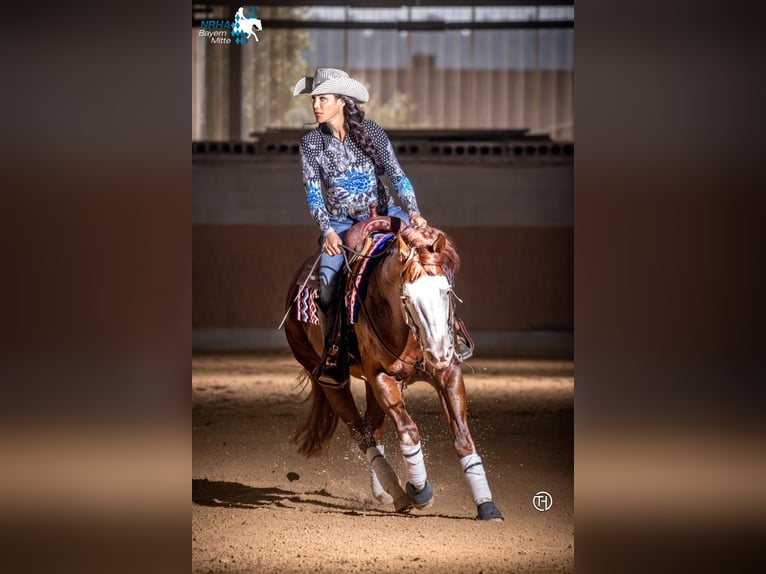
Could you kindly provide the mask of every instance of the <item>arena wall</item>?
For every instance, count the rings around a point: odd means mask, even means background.
[[[571,159],[474,158],[437,156],[411,157],[401,152],[399,160],[414,185],[422,212],[432,226],[441,228],[454,240],[463,264],[456,281],[456,292],[464,302],[458,309],[477,342],[477,356],[573,356],[573,167]],[[195,350],[287,349],[283,331],[276,330],[284,314],[286,290],[299,264],[316,249],[319,233],[306,207],[298,155],[289,149],[275,155],[197,154],[193,155],[193,346]]]

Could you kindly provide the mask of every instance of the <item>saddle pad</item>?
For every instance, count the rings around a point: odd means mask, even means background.
[[[349,323],[353,325],[357,322],[360,304],[366,289],[370,273],[381,257],[383,252],[388,248],[392,240],[396,238],[396,234],[385,233],[381,234],[375,234],[367,238],[361,251],[350,263],[352,271],[348,279],[345,300]]]
[[[294,306],[294,315],[297,320],[306,323],[318,325],[319,321],[317,310],[316,299],[318,295],[318,290],[308,284],[304,288],[299,290],[297,299]]]
[[[309,276],[312,270],[313,264],[320,252],[316,252],[313,256],[307,259],[296,281],[299,289],[294,307],[294,317],[298,320],[302,322],[314,324],[319,324],[316,302],[315,300],[318,295],[319,286],[319,280],[317,272]],[[301,289],[300,285],[304,285],[305,281],[305,286]]]

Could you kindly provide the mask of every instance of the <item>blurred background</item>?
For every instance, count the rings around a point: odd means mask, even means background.
[[[281,344],[282,295],[293,267],[318,237],[305,205],[293,137],[268,141],[271,130],[309,129],[269,112],[270,128],[246,124],[248,101],[240,95],[239,138],[202,129],[201,108],[221,114],[221,130],[231,122],[227,98],[204,102],[199,85],[229,90],[227,66],[217,82],[204,80],[196,50],[237,58],[232,46],[205,44],[194,22],[221,9],[229,20],[239,5],[192,7],[192,66],[189,74],[188,4],[173,2],[98,5],[80,2],[48,8],[31,43],[28,26],[6,26],[8,101],[3,143],[5,242],[3,404],[3,536],[10,571],[83,571],[168,572],[171,558],[187,569],[191,450],[188,344],[236,343]],[[760,565],[766,521],[763,404],[763,225],[762,105],[766,89],[754,72],[762,68],[763,31],[757,11],[721,4],[579,0],[577,8],[577,95],[576,244],[577,383],[576,454],[577,561],[583,572],[727,572],[744,560]],[[435,69],[458,69],[463,79],[446,93],[461,111],[411,155],[400,130],[423,130],[413,108],[410,126],[395,127],[378,106],[389,103],[388,89],[416,99],[418,92],[393,83],[377,85],[350,58],[374,52],[350,47],[348,67],[371,88],[370,115],[390,131],[429,220],[461,236],[463,313],[487,341],[515,337],[515,350],[532,353],[518,341],[571,334],[571,323],[516,322],[558,284],[571,300],[572,219],[559,224],[540,215],[571,213],[572,166],[563,159],[575,139],[557,131],[567,120],[538,122],[548,107],[502,126],[521,106],[518,90],[488,128],[473,124],[487,116],[485,105],[459,95],[483,69],[457,64],[456,24],[473,35],[476,61],[485,33],[540,40],[558,34],[572,45],[573,23],[551,25],[542,18],[553,5],[539,4],[540,19],[480,16],[484,8],[520,9],[511,2],[474,8],[476,21],[448,16],[459,4],[439,3],[435,23],[414,19],[432,4],[424,1],[408,6],[413,22],[398,18],[416,48],[415,37],[439,38],[452,60],[436,55]],[[282,32],[352,39],[362,34],[362,22],[320,24],[319,18],[289,30],[262,5],[260,42],[240,46],[241,58],[262,55]],[[317,65],[346,65],[341,58],[320,62],[318,47],[303,51],[303,68],[258,76],[255,99],[283,81],[286,90]],[[449,191],[453,172],[471,184],[463,202],[417,175],[438,161],[452,169],[436,182]],[[508,89],[539,89],[547,68],[521,70],[508,65]],[[557,243],[570,269],[540,257],[546,229],[570,238]],[[272,234],[288,230],[308,237],[286,252]],[[491,227],[475,221],[479,213],[495,222],[502,243],[485,243],[480,236]],[[491,250],[496,263],[483,278],[467,271]],[[537,183],[526,189],[539,211],[521,208],[522,173]],[[271,247],[268,258],[238,240],[250,234]],[[247,221],[260,211],[264,196],[273,227]],[[350,17],[387,6],[348,2]],[[494,319],[482,305],[508,292]],[[29,10],[10,4],[10,22],[24,22]],[[188,116],[192,117],[193,182],[188,166]],[[560,183],[546,188],[540,174],[555,172],[559,160]],[[398,41],[377,56],[388,65],[399,52]],[[468,139],[498,126],[500,141]],[[378,17],[363,24],[374,36],[385,31]],[[282,168],[288,174],[271,190],[268,175]],[[228,180],[247,165],[257,177]],[[252,274],[273,277],[275,287],[264,287]],[[482,203],[487,186],[494,199],[490,210]],[[528,98],[524,106],[543,106],[543,98]],[[204,190],[202,175],[221,184]],[[537,272],[518,266],[524,255]],[[301,103],[283,94],[282,106]],[[517,58],[520,48],[499,51]],[[325,3],[312,10],[340,8]]]
[[[477,355],[491,355],[571,358],[573,354],[573,162],[574,2],[483,2],[481,7],[459,2],[323,2],[309,6],[290,1],[243,7],[261,20],[263,30],[244,44],[214,42],[205,34],[212,22],[231,22],[241,3],[192,4],[192,232],[193,350],[287,349],[284,334],[277,329],[284,312],[285,293],[299,264],[316,250],[319,232],[309,213],[302,184],[298,146],[301,135],[314,127],[309,98],[291,96],[295,81],[321,67],[341,67],[367,86],[372,98],[362,109],[388,132],[402,166],[413,183],[421,210],[430,224],[447,232],[454,239],[463,264],[455,286],[464,303],[459,310],[477,342]]]

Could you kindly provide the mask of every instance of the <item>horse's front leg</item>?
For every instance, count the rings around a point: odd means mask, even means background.
[[[433,501],[433,491],[427,477],[421,445],[419,431],[416,425],[405,408],[400,384],[393,376],[380,372],[374,378],[373,390],[376,399],[395,424],[402,454],[407,467],[408,477],[406,488],[407,495],[417,509],[421,509],[430,505]]]
[[[458,454],[465,478],[472,493],[474,501],[477,506],[478,518],[484,520],[503,520],[503,515],[494,503],[481,458],[477,453],[467,422],[467,412],[465,388],[461,368],[454,363],[442,372],[432,373],[434,385],[438,392],[443,412],[454,438],[454,446]]]

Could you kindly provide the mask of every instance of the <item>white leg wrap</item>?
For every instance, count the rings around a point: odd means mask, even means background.
[[[398,477],[394,471],[379,450],[375,447],[369,447],[366,451],[366,457],[372,472],[374,472],[384,490],[393,498],[394,505],[397,510],[406,506],[410,505],[409,500],[404,490],[399,483]]]
[[[400,448],[402,452],[408,471],[409,482],[417,488],[422,488],[425,484],[427,476],[424,462],[424,458],[420,442],[414,445],[407,445],[400,442]]]
[[[371,479],[371,489],[374,497],[381,503],[386,504],[393,502],[393,497],[385,491],[379,480],[374,468],[370,465]],[[381,455],[384,455],[384,445],[377,445],[377,449]],[[368,455],[368,464],[370,458]],[[376,453],[372,453],[373,456]]]
[[[481,458],[478,454],[474,453],[461,458],[460,460],[465,476],[467,482],[471,490],[474,501],[477,505],[492,500],[492,497]]]

